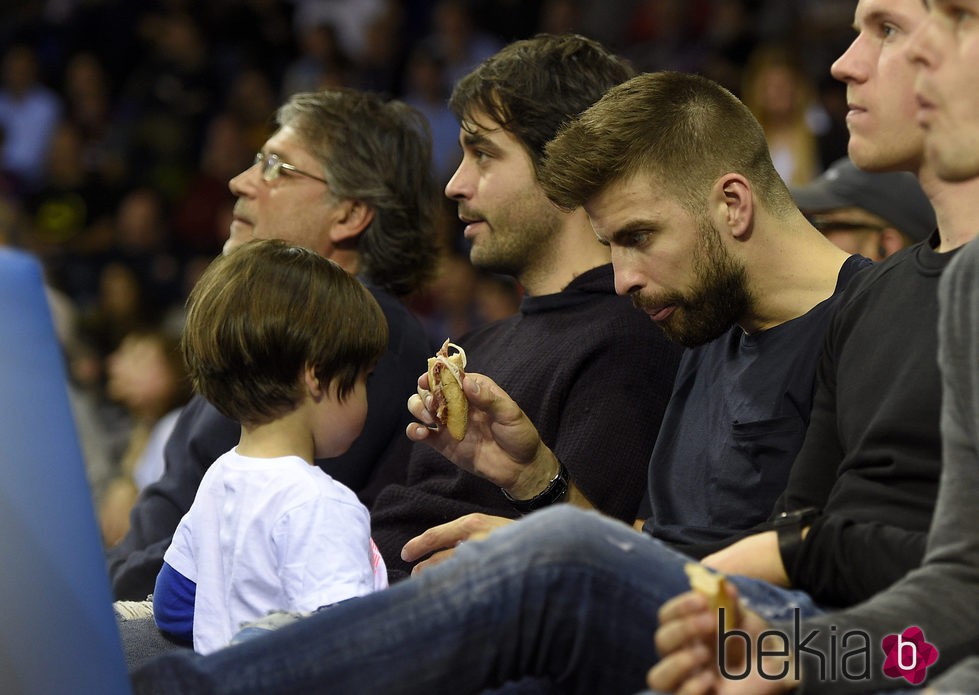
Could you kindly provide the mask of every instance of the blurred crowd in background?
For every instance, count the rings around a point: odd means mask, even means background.
[[[204,266],[222,250],[233,204],[227,181],[248,166],[271,131],[273,112],[291,93],[333,86],[355,87],[403,99],[425,113],[432,127],[434,168],[441,188],[459,161],[458,124],[445,105],[454,82],[507,42],[539,33],[577,32],[599,40],[631,61],[638,71],[670,69],[706,74],[740,96],[764,125],[778,170],[791,185],[808,182],[846,151],[845,90],[829,76],[829,66],[851,41],[854,0],[206,0],[4,0],[0,21],[0,244],[28,249],[43,261],[64,347],[90,472],[102,509],[126,508],[141,485],[158,473],[140,458],[153,462],[179,408],[189,396],[180,359],[173,359],[186,295]],[[445,200],[436,230],[444,250],[439,274],[430,287],[409,300],[436,343],[517,310],[521,290],[509,280],[475,271],[470,264],[453,203]],[[102,524],[108,540],[123,531],[111,519]]]

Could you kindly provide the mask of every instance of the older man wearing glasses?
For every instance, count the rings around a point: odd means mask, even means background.
[[[362,279],[382,307],[389,326],[389,348],[373,372],[368,387],[369,411],[364,431],[345,456],[319,462],[332,477],[356,491],[366,504],[384,483],[400,479],[406,456],[397,455],[400,446],[408,446],[403,432],[410,416],[404,404],[415,390],[418,372],[432,349],[422,327],[398,299],[421,285],[434,265],[435,242],[431,223],[436,192],[430,177],[430,138],[424,116],[402,103],[351,90],[295,94],[277,111],[277,130],[266,142],[250,167],[229,181],[237,200],[224,254],[252,238],[277,238],[310,248]],[[240,427],[198,396],[184,410],[165,448],[166,474],[143,493],[131,516],[131,528],[122,542],[107,554],[116,598],[142,600],[150,593],[176,525],[190,506],[206,468],[237,441]]]

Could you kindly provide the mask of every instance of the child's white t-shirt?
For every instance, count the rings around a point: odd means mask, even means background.
[[[268,459],[240,456],[235,448],[219,458],[205,473],[193,504],[179,524],[164,560],[181,575],[196,583],[193,635],[195,651],[205,654],[227,645],[243,622],[255,620],[274,610],[304,612],[387,587],[387,574],[382,558],[371,540],[369,512],[351,490],[297,456]]]

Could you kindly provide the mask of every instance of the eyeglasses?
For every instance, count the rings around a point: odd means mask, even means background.
[[[323,178],[307,172],[303,171],[292,165],[283,161],[277,154],[272,154],[266,155],[261,152],[256,153],[253,165],[261,165],[261,175],[264,181],[269,182],[275,181],[280,175],[284,171],[290,174],[301,175],[321,182],[328,185],[330,184]]]

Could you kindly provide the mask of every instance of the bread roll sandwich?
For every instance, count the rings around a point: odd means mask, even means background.
[[[724,575],[713,571],[698,563],[689,562],[683,567],[687,575],[692,589],[707,598],[711,611],[717,616],[720,608],[725,609],[723,630],[727,631],[734,626],[734,604],[731,600],[725,588],[726,582]]]
[[[446,427],[453,438],[460,441],[464,438],[468,423],[468,402],[463,392],[462,383],[465,374],[464,370],[467,361],[465,351],[460,347],[447,339],[435,356],[428,359],[429,386],[433,397],[433,407],[437,421]],[[450,348],[456,351],[449,355]]]

